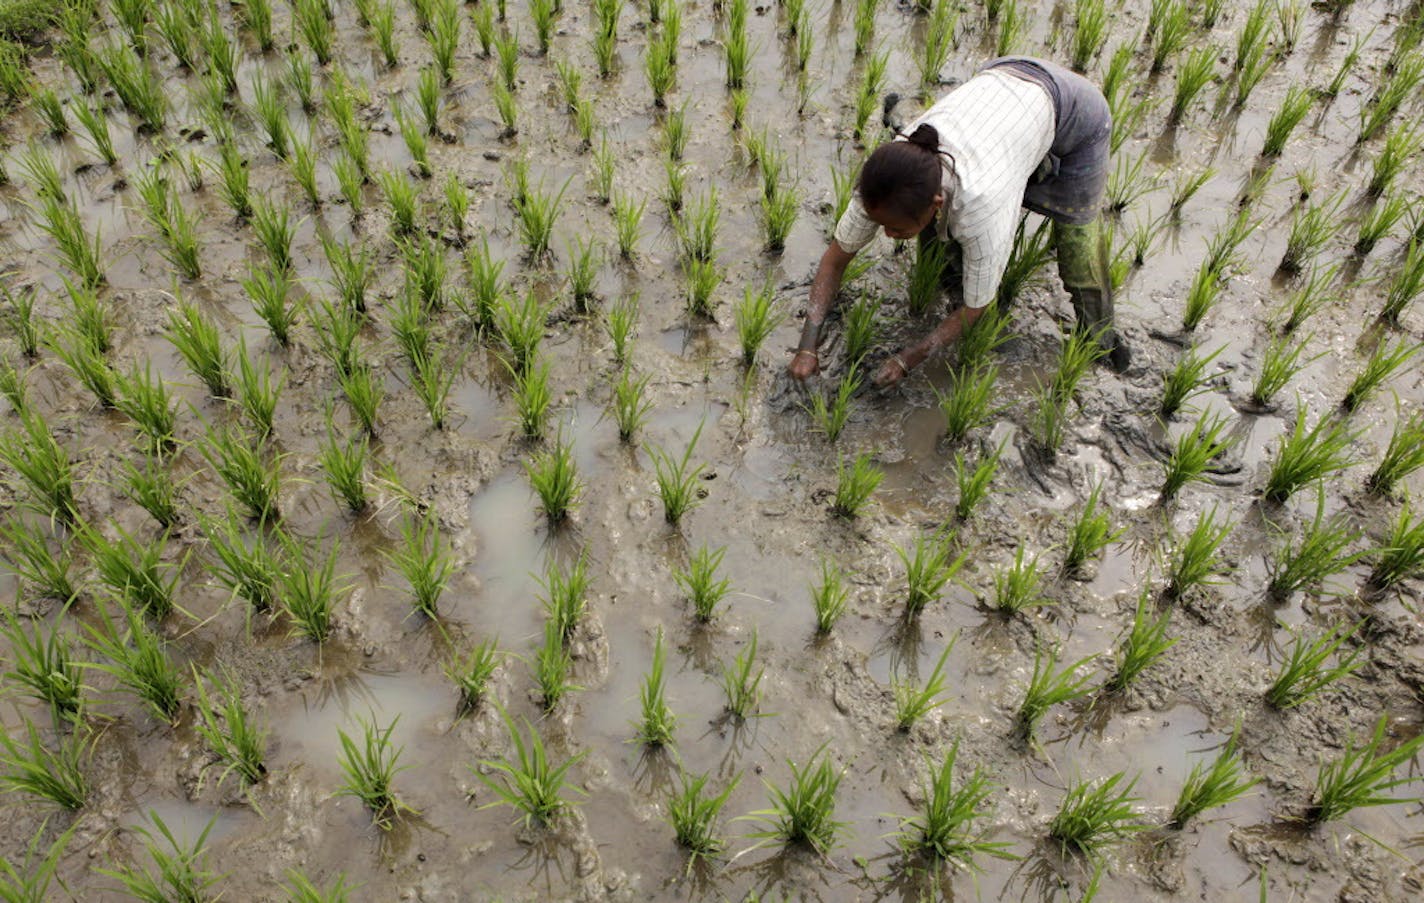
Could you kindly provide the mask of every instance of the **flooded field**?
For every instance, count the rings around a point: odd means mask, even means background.
[[[1413,900],[1424,887],[1417,751],[1424,742],[1421,483],[1424,188],[1424,10],[1418,2],[1226,3],[1144,0],[580,2],[118,0],[71,10],[39,33],[0,130],[0,475],[6,800],[0,851],[39,899],[414,900]],[[916,109],[1005,51],[1074,62],[1107,90],[1115,119],[1110,205],[1119,327],[1135,355],[1130,370],[1070,372],[1072,309],[1027,216],[998,340],[932,359],[892,391],[867,386],[881,360],[931,327],[951,298],[913,315],[905,298],[917,251],[880,237],[861,254],[812,381],[787,377],[812,275],[863,156],[884,138],[879,99],[894,90]],[[534,816],[501,802],[536,746],[556,771]],[[915,847],[940,773],[959,794],[936,858]],[[693,802],[703,814],[700,854],[679,841],[670,818]],[[836,511],[842,480],[859,466],[870,491],[855,517]],[[1184,811],[1181,794],[1206,774],[1218,795]],[[870,326],[866,356],[849,360],[851,323]],[[984,379],[979,408],[954,405]]]

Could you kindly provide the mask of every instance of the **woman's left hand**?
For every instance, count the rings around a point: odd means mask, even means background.
[[[909,369],[899,354],[891,356],[883,362],[873,378],[874,384],[879,388],[888,388],[897,384],[908,375]]]

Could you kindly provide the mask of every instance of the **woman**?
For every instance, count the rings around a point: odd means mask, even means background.
[[[873,377],[878,386],[894,385],[933,353],[957,339],[993,301],[1013,247],[1020,206],[1051,218],[1060,276],[1073,301],[1079,328],[1096,334],[1111,368],[1122,373],[1130,363],[1130,352],[1114,328],[1105,235],[1098,220],[1107,176],[1111,117],[1103,94],[1084,78],[1050,62],[1024,57],[1004,57],[992,61],[870,155],[862,169],[854,196],[820,262],[812,286],[802,339],[788,367],[792,376],[803,380],[819,371],[818,348],[825,319],[836,298],[847,264],[882,229],[889,238],[957,243],[964,304],[950,313],[923,339],[890,356]]]

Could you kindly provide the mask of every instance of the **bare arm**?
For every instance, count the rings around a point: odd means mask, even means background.
[[[844,250],[836,241],[832,240],[821,258],[811,287],[806,317],[800,342],[790,364],[790,374],[797,379],[804,379],[816,373],[819,368],[817,353],[824,321],[834,305],[847,267],[856,254]]]
[[[874,377],[876,384],[882,386],[893,385],[934,353],[955,341],[982,316],[985,308],[960,307],[943,319],[925,338],[888,359]]]

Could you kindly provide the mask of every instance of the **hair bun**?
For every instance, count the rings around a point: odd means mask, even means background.
[[[907,141],[935,153],[939,152],[940,143],[937,130],[931,125],[927,123],[921,123],[910,133],[905,136]]]

